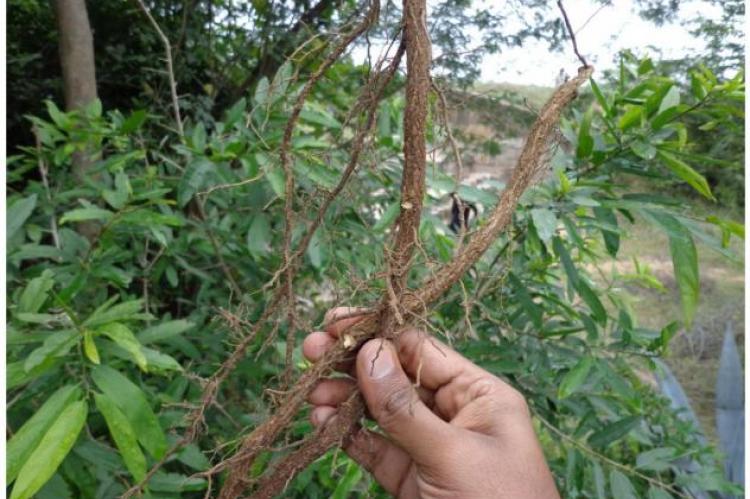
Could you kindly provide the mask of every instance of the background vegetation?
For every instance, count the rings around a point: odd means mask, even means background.
[[[143,492],[150,497],[200,497],[219,488],[224,476],[204,473],[236,451],[242,436],[272,413],[286,382],[287,335],[296,342],[321,322],[326,309],[339,304],[368,306],[382,297],[384,251],[398,208],[403,152],[403,75],[398,72],[377,109],[375,125],[352,179],[331,205],[299,264],[293,299],[301,321],[291,332],[283,314],[265,322],[206,414],[199,437],[175,447],[192,426],[207,381],[269,306],[282,258],[285,199],[293,195],[295,246],[351,158],[353,136],[366,119],[358,95],[373,69],[344,57],[328,69],[307,100],[291,143],[296,190],[287,193],[278,153],[294,98],[331,49],[340,25],[360,17],[364,7],[353,1],[308,1],[156,0],[144,4],[170,43],[182,122],[175,121],[161,38],[137,3],[111,0],[85,3],[93,32],[97,98],[81,106],[63,106],[64,85],[60,70],[58,17],[46,1],[8,1],[8,102],[7,311],[8,480],[12,497],[117,497],[142,480],[153,464],[164,461]],[[527,396],[546,452],[563,497],[677,497],[700,493],[740,493],[724,479],[720,454],[652,388],[653,359],[668,354],[672,338],[701,322],[704,269],[712,261],[737,263],[745,228],[737,222],[744,205],[744,77],[741,45],[726,43],[742,24],[743,2],[722,2],[723,22],[696,20],[696,35],[707,37],[707,52],[685,61],[661,61],[628,53],[617,54],[618,71],[595,75],[560,124],[560,138],[549,149],[549,172],[523,198],[511,226],[467,275],[440,300],[421,325],[521,390]],[[446,0],[430,9],[436,81],[448,96],[452,114],[488,89],[472,86],[482,55],[536,36],[560,48],[565,32],[554,5],[534,0],[511,2],[507,10],[477,12],[469,3]],[[410,281],[415,284],[453,256],[458,242],[441,210],[453,190],[487,214],[504,188],[499,178],[456,186],[452,154],[437,95],[431,95],[427,140],[432,149],[419,251]],[[377,485],[342,453],[331,451],[300,474],[283,494],[302,497],[383,496]],[[506,87],[472,105],[478,109],[496,105],[519,111],[489,125],[490,137],[473,137],[449,122],[465,153],[500,154],[502,139],[524,133],[534,116],[517,109],[530,102],[532,111],[545,99],[545,91]],[[274,452],[265,452],[253,465],[251,476],[260,476],[312,429],[302,414]],[[387,2],[369,36],[380,40],[394,37],[401,7]],[[681,2],[634,1],[634,6],[656,23],[669,21]],[[666,270],[644,261],[648,246],[670,246]],[[484,48],[467,53],[469,27],[481,29]],[[296,348],[291,359],[294,377],[308,368]],[[733,297],[744,289],[741,280],[725,293]]]

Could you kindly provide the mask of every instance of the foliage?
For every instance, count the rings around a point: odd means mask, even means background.
[[[160,134],[169,119],[143,110],[104,113],[97,102],[84,112],[63,113],[49,101],[47,119],[30,117],[41,146],[25,149],[8,164],[8,391],[9,407],[8,478],[15,481],[12,496],[113,497],[140,479],[184,430],[187,407],[200,401],[201,379],[210,376],[242,332],[264,309],[268,295],[264,285],[279,266],[285,180],[276,157],[291,100],[302,84],[287,63],[270,79],[261,79],[251,99],[241,98],[216,121],[203,113],[189,123],[184,141]],[[447,295],[430,317],[429,327],[474,360],[511,382],[526,395],[563,496],[666,497],[663,488],[691,486],[709,490],[732,490],[722,479],[715,455],[639,376],[667,346],[679,326],[668,317],[661,331],[639,327],[620,291],[624,281],[659,287],[645,266],[632,276],[610,275],[604,288],[597,287],[590,274],[617,251],[629,223],[653,223],[669,234],[675,274],[683,303],[683,324],[691,321],[700,292],[694,238],[711,242],[716,251],[728,253],[703,222],[666,196],[628,191],[626,179],[636,175],[652,186],[665,181],[684,183],[708,199],[714,195],[705,177],[691,165],[692,129],[708,116],[722,116],[721,102],[745,98],[742,75],[723,81],[704,68],[690,93],[647,61],[625,61],[613,85],[591,84],[592,94],[560,126],[567,143],[554,148],[551,175],[525,197],[509,230],[469,277]],[[375,137],[355,178],[331,207],[304,258],[296,291],[310,328],[333,303],[367,304],[382,292],[382,247],[398,208],[403,104],[396,82],[391,97],[380,105]],[[266,328],[222,391],[219,408],[208,413],[206,436],[181,450],[148,482],[151,497],[201,497],[208,483],[194,473],[204,470],[235,445],[238,429],[256,424],[270,409],[268,392],[284,363],[283,346]],[[364,77],[362,69],[336,63],[305,107],[293,143],[294,169],[299,181],[298,223],[311,217],[325,192],[333,188],[348,158],[346,145],[360,117],[347,115],[355,100],[351,89]],[[350,460],[328,454],[290,484],[290,494],[341,497],[378,488]],[[449,260],[456,244],[444,221],[429,208],[420,228],[423,251],[418,273],[428,274],[432,263]],[[86,145],[97,159],[91,177],[80,186],[69,175],[71,154]],[[439,205],[455,187],[453,179],[434,169],[428,177],[428,208]],[[489,209],[502,186],[489,182],[481,188],[460,186],[461,198]],[[711,217],[726,238],[745,235],[742,225]],[[91,241],[75,232],[77,222],[98,221],[100,234]],[[687,473],[679,464],[685,456],[701,464],[700,473]],[[299,420],[292,437],[310,432],[309,423]],[[442,141],[437,122],[428,140]],[[267,459],[256,462],[256,475],[269,464]],[[307,366],[295,356],[297,370]]]
[[[353,11],[362,9],[362,5],[351,0],[299,0],[280,2],[233,0],[145,0],[146,4],[172,44],[178,86],[185,98],[181,104],[197,117],[220,116],[237,100],[255,88],[262,77],[271,78],[286,59],[305,41],[311,57],[299,63],[301,73],[308,74],[315,67],[316,57],[326,48],[333,26],[351,18]],[[430,35],[436,50],[434,70],[455,82],[471,83],[479,74],[477,61],[508,46],[518,46],[530,38],[547,40],[554,49],[561,50],[564,29],[554,3],[543,0],[518,0],[480,7],[470,1],[440,0],[431,10]],[[99,95],[106,109],[167,108],[169,104],[168,86],[162,71],[163,47],[155,32],[132,0],[100,0],[86,3],[93,32]],[[33,140],[23,119],[24,114],[42,114],[44,100],[63,96],[57,48],[57,28],[50,3],[45,0],[9,0],[8,5],[8,94],[14,97],[8,101],[8,142],[10,151]],[[673,0],[638,0],[635,7],[652,20],[660,21],[670,16]],[[400,3],[383,2],[382,34],[391,32],[400,19]],[[473,30],[483,33],[480,44],[464,34]]]

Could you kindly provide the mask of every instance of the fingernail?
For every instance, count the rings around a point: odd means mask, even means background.
[[[335,410],[323,410],[319,409],[313,411],[311,417],[313,425],[317,427],[323,425],[335,414]]]
[[[371,351],[369,372],[368,373],[370,378],[375,379],[379,379],[388,376],[394,371],[395,365],[392,349],[385,343],[379,341],[374,343],[374,345],[368,345]]]

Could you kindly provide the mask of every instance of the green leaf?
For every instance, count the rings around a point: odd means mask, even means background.
[[[577,150],[576,155],[579,159],[584,159],[590,156],[594,145],[594,140],[590,133],[590,128],[593,115],[593,106],[590,106],[583,116],[579,129]]]
[[[271,83],[270,96],[271,101],[274,102],[283,96],[292,80],[293,74],[293,68],[290,60],[286,60],[280,67],[274,76]]]
[[[362,468],[353,461],[349,461],[345,473],[339,480],[330,499],[346,499],[356,494],[355,487],[362,477]]]
[[[594,478],[594,482],[596,494],[597,499],[607,499],[606,488],[606,479],[601,467],[598,462],[592,460],[592,470]]]
[[[646,57],[640,63],[637,69],[637,72],[639,76],[650,72],[654,70],[655,66],[650,58]]]
[[[199,154],[203,153],[206,147],[206,131],[205,127],[202,122],[198,122],[193,129],[191,135],[190,139],[192,144],[192,148]]]
[[[268,216],[264,213],[258,213],[254,217],[247,234],[246,240],[248,249],[253,257],[257,260],[271,254],[272,231]]]
[[[151,343],[158,342],[168,339],[181,334],[195,326],[195,324],[183,319],[168,321],[143,330],[139,333],[137,333],[137,340],[143,345],[147,345]]]
[[[147,110],[136,110],[124,121],[120,127],[120,133],[126,135],[131,133],[137,130],[145,121],[147,117]]]
[[[268,78],[264,76],[258,82],[253,97],[253,101],[256,105],[263,106],[267,104],[268,101],[269,85],[270,87]]]
[[[671,86],[669,90],[662,100],[658,110],[657,115],[662,113],[668,109],[672,108],[680,104],[680,91],[678,86],[674,85],[675,86]]]
[[[647,98],[645,105],[646,112],[647,116],[652,116],[660,107],[664,99],[674,84],[671,82],[667,82],[667,83],[659,87],[652,95]]]
[[[693,187],[697,191],[705,197],[714,201],[715,199],[705,178],[691,167],[682,161],[671,155],[663,151],[659,151],[658,155],[670,170],[683,180]]]
[[[576,391],[585,381],[593,365],[593,358],[589,357],[584,357],[569,371],[564,375],[560,383],[558,391],[558,398],[562,399],[566,398]]]
[[[85,401],[77,401],[69,404],[60,414],[44,435],[38,445],[19,472],[10,499],[27,499],[31,497],[50,479],[71,449],[75,443],[85,423],[88,409]]]
[[[162,352],[146,347],[141,347],[141,351],[145,357],[147,363],[149,367],[149,371],[159,371],[163,372],[168,371],[183,371],[182,367],[176,359]]]
[[[681,300],[686,327],[690,328],[698,304],[700,288],[697,253],[693,239],[688,229],[674,217],[665,213],[650,210],[646,210],[646,214],[666,230],[669,239],[674,273],[676,278]]]
[[[177,454],[177,459],[184,464],[196,470],[200,471],[208,469],[210,466],[210,462],[207,457],[203,454],[198,446],[194,444],[188,444]]]
[[[590,79],[591,88],[597,101],[604,111],[606,116],[611,116],[612,111],[599,87],[593,79]]]
[[[585,303],[587,304],[591,311],[593,317],[595,321],[602,325],[606,324],[607,318],[606,310],[600,300],[596,293],[588,284],[584,279],[580,279],[574,284],[574,287]]]
[[[307,178],[317,185],[327,190],[332,190],[338,184],[339,178],[335,171],[322,162],[319,161],[313,162],[299,160],[295,162],[294,169],[302,176]]]
[[[60,220],[60,225],[70,222],[78,222],[92,220],[100,220],[107,221],[111,220],[114,215],[114,213],[106,209],[94,207],[89,207],[87,208],[74,209],[64,213]]]
[[[648,142],[641,140],[636,140],[630,145],[630,149],[638,156],[644,159],[649,160],[653,159],[656,155],[657,151],[656,147],[652,144]]]
[[[701,80],[695,72],[690,74],[691,82],[691,91],[694,97],[699,101],[705,98],[707,94],[707,92]]]
[[[593,447],[604,448],[616,441],[626,436],[632,430],[641,424],[641,416],[628,416],[613,423],[607,425],[602,429],[591,434],[588,439],[588,443]]]
[[[184,207],[190,201],[194,194],[200,191],[207,183],[208,177],[213,173],[213,164],[205,158],[199,158],[194,160],[187,166],[180,179],[177,190],[177,199],[179,207]]]
[[[126,417],[113,401],[105,395],[95,393],[94,396],[96,406],[102,414],[112,437],[119,451],[128,470],[137,481],[141,481],[145,477],[146,471],[146,459],[138,445],[136,436],[134,431]]]
[[[106,190],[102,192],[102,196],[111,207],[117,210],[121,209],[126,203],[129,197],[132,193],[132,190],[130,186],[128,175],[121,171],[115,174],[114,182],[115,186],[115,190]]]
[[[383,231],[390,226],[396,219],[400,211],[400,207],[398,202],[394,202],[388,206],[385,210],[380,219],[374,224],[372,228],[373,232],[379,232]]]
[[[614,499],[637,499],[638,497],[632,484],[627,476],[616,470],[612,470],[609,476],[610,480],[611,492]]]
[[[648,499],[672,499],[673,496],[664,490],[653,485],[649,487],[648,494]]]
[[[672,460],[675,458],[676,452],[674,448],[668,447],[660,447],[640,453],[636,458],[636,467],[642,469],[659,472],[664,471],[668,469]]]
[[[553,248],[555,252],[560,260],[568,278],[568,293],[570,298],[572,299],[576,284],[579,280],[579,276],[571,257],[561,238],[556,236],[553,240]]]
[[[554,235],[557,227],[558,221],[555,215],[551,210],[544,208],[533,208],[530,213],[535,227],[540,239],[546,243],[549,242]]]
[[[317,229],[313,235],[307,248],[306,253],[312,265],[317,269],[321,269],[323,264],[323,253],[324,249],[322,243],[320,235],[322,229]]]
[[[613,258],[616,258],[619,249],[620,241],[620,237],[618,232],[614,230],[609,230],[602,228],[601,230],[607,251]],[[596,219],[603,224],[614,227],[618,227],[618,222],[614,210],[602,207],[594,207],[593,211]]]
[[[540,306],[533,301],[532,297],[527,288],[513,273],[509,273],[508,276],[509,281],[523,309],[531,320],[536,329],[541,329],[543,325],[543,312]]]
[[[59,414],[73,401],[79,398],[83,392],[78,386],[66,385],[59,389],[49,397],[39,409],[24,423],[7,443],[6,448],[6,480],[9,484],[15,479],[22,467]]]
[[[284,199],[285,197],[285,174],[281,166],[276,166],[268,165],[264,167],[265,177],[274,192],[279,198]]]
[[[94,327],[112,322],[131,320],[143,319],[143,316],[139,314],[143,304],[143,299],[132,300],[112,306],[112,304],[118,297],[114,296],[94,311],[83,323],[83,326]]]
[[[149,488],[155,491],[162,492],[173,492],[177,493],[182,492],[199,491],[206,488],[206,480],[201,478],[191,477],[175,473],[171,473],[157,472],[149,482]]]
[[[48,100],[45,102],[49,116],[58,127],[64,130],[70,127],[70,118],[58,108],[56,104],[52,100]]]
[[[310,102],[306,102],[304,107],[300,114],[300,120],[304,122],[310,123],[323,126],[323,127],[337,129],[341,128],[341,124],[328,112],[320,106]]]
[[[96,364],[100,364],[100,357],[95,343],[93,338],[92,331],[87,328],[84,332],[84,352],[86,356],[92,363]]]
[[[30,196],[17,200],[7,208],[6,219],[6,241],[11,240],[18,230],[22,227],[33,211],[36,206],[37,198],[37,194],[33,194]]]
[[[76,342],[79,334],[74,330],[53,331],[44,341],[41,346],[33,350],[26,358],[23,365],[26,372],[34,370],[35,368],[48,362],[53,358],[65,355]]]
[[[626,130],[633,127],[640,121],[642,114],[643,110],[641,106],[629,106],[621,117],[618,123],[618,127],[622,130]]]
[[[91,372],[92,378],[97,387],[114,402],[126,416],[136,434],[138,441],[155,459],[160,459],[167,450],[167,443],[165,435],[144,393],[134,384],[119,372],[107,366],[101,365],[93,368]]]
[[[148,365],[146,358],[141,349],[141,345],[131,330],[121,323],[108,323],[98,328],[97,332],[110,338],[118,345],[130,354],[135,362],[142,370],[147,371]]]
[[[102,113],[102,104],[100,99],[96,98],[85,106],[85,114],[92,118],[97,118],[101,117]]]
[[[17,313],[36,313],[41,309],[48,297],[49,292],[55,284],[53,271],[45,269],[39,277],[31,279],[23,291],[19,299],[18,306],[16,310]]]

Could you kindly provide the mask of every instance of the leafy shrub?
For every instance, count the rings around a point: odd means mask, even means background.
[[[337,83],[342,74],[362,76],[346,64],[337,64],[304,108],[293,142],[293,160],[299,186],[296,193],[284,193],[284,175],[276,157],[293,96],[301,87],[286,64],[272,81],[262,80],[250,101],[241,99],[217,122],[206,117],[189,125],[184,141],[165,131],[167,118],[139,110],[125,115],[93,105],[84,113],[62,113],[49,102],[49,119],[30,118],[40,143],[10,161],[8,208],[8,397],[9,403],[8,482],[15,480],[12,497],[114,497],[139,480],[185,432],[188,408],[200,402],[202,385],[268,304],[270,281],[279,267],[284,196],[295,195],[296,242],[349,160],[347,145],[361,117],[348,114],[356,99]],[[707,77],[691,95],[644,60],[632,67],[624,63],[617,85],[601,86],[591,81],[592,95],[560,125],[569,147],[550,146],[551,174],[525,196],[508,232],[429,316],[429,328],[490,371],[502,376],[526,395],[563,496],[632,497],[669,497],[678,486],[727,491],[715,454],[642,378],[680,326],[669,317],[660,331],[639,327],[620,288],[626,281],[657,287],[661,284],[642,266],[631,276],[607,275],[607,287],[599,287],[590,274],[615,255],[630,223],[653,223],[668,235],[686,325],[693,319],[700,288],[694,237],[710,243],[716,251],[728,253],[705,226],[674,198],[648,192],[629,192],[625,179],[635,175],[653,182],[678,180],[710,200],[714,196],[704,176],[690,165],[691,144],[687,119],[697,120],[723,99],[745,95],[742,76],[723,82]],[[354,179],[331,205],[301,264],[295,290],[309,329],[333,303],[366,304],[382,294],[382,248],[397,212],[401,161],[403,100],[396,94],[381,104],[374,138]],[[236,448],[242,429],[256,424],[273,410],[273,391],[284,364],[284,322],[265,326],[207,414],[204,437],[182,448],[147,482],[152,497],[202,497],[208,484],[199,474]],[[288,493],[314,498],[380,491],[353,462],[330,453],[292,482]],[[428,176],[428,201],[420,232],[422,248],[412,279],[428,275],[435,262],[450,260],[457,243],[434,209],[456,188],[452,178],[434,169]],[[481,188],[460,185],[458,195],[489,210],[503,186],[490,182]],[[85,149],[95,159],[84,183],[71,176],[71,155]],[[712,217],[725,239],[745,232],[737,223]],[[96,223],[98,233],[89,240],[75,229],[78,223]],[[310,424],[300,419],[289,438],[295,439],[310,431]],[[273,459],[265,454],[252,471],[257,476]],[[686,472],[684,459],[700,464],[697,473]],[[295,351],[296,371],[308,368]]]

